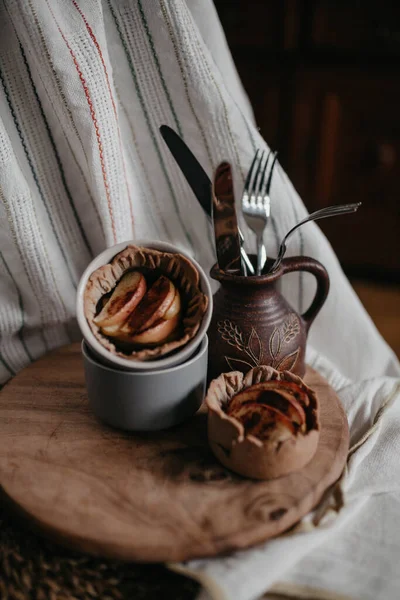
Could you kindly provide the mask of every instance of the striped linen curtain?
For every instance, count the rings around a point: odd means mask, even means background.
[[[249,103],[236,73],[212,0],[3,0],[0,11],[0,383],[4,383],[26,365],[52,349],[79,339],[75,318],[75,295],[79,277],[91,259],[106,247],[122,241],[149,238],[170,241],[195,256],[208,271],[215,260],[210,225],[157,131],[161,124],[169,124],[185,139],[210,176],[221,159],[234,164],[236,196],[239,201],[244,179],[256,148],[267,148],[256,127]],[[308,254],[324,262],[335,285],[321,317],[313,328],[311,342],[339,365],[346,374],[355,366],[371,374],[394,368],[394,358],[373,327],[343,275],[332,249],[316,225],[309,225],[292,240],[289,254]],[[307,212],[281,166],[272,181],[272,223],[266,239],[267,251],[275,255],[282,235]],[[372,344],[379,350],[379,360],[366,358],[360,365],[356,358],[343,357],[340,342],[331,331],[331,323],[343,318],[341,303],[345,303],[345,325],[365,348]],[[313,292],[313,285],[306,275],[288,275],[282,289],[295,308],[304,309]],[[254,238],[240,216],[240,226],[245,233],[249,249],[254,251]]]

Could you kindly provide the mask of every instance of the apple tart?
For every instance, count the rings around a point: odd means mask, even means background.
[[[272,479],[303,468],[315,454],[318,443],[320,430],[317,395],[301,378],[288,371],[278,371],[268,365],[251,369],[247,374],[236,371],[222,374],[211,382],[205,399],[208,407],[208,437],[211,448],[218,460],[227,467],[244,476],[257,479]]]
[[[98,268],[89,276],[84,295],[84,314],[96,339],[111,352],[124,358],[142,361],[156,359],[183,346],[196,335],[208,306],[208,298],[200,289],[199,274],[195,266],[183,255],[176,253],[169,253],[137,246],[129,245],[115,256],[110,263]]]

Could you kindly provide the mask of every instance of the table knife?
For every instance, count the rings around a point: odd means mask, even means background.
[[[217,168],[214,178],[212,192],[212,218],[214,230],[216,250],[218,263],[220,269],[227,272],[232,271],[240,272],[241,264],[241,248],[239,232],[238,228],[234,195],[232,172],[230,164],[226,162],[222,162]]]
[[[212,183],[210,179],[199,162],[183,140],[173,129],[166,125],[161,125],[159,129],[162,136],[174,158],[181,170],[198,201],[209,218],[211,219],[212,213]],[[244,274],[248,271],[252,276],[254,273],[254,268],[243,246],[244,238],[239,228],[242,262]]]

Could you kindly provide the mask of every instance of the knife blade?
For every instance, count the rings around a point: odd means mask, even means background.
[[[212,182],[199,162],[186,144],[181,138],[173,129],[166,125],[161,125],[159,129],[164,140],[195,196],[210,220],[212,216]],[[250,274],[254,275],[254,268],[243,246],[244,238],[239,228],[239,233],[241,245],[241,253],[243,265],[243,270],[247,269]]]
[[[212,192],[212,217],[214,230],[216,250],[219,268],[225,271],[236,271],[240,270],[241,262],[241,247],[237,221],[234,194],[232,172],[230,164],[224,161],[217,167],[214,178]]]
[[[186,179],[193,192],[206,214],[211,218],[211,204],[212,184],[210,179],[199,162],[185,143],[175,131],[168,126],[162,125],[160,128],[160,132],[163,138]]]

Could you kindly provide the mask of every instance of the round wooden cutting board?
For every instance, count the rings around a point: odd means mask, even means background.
[[[346,460],[349,438],[346,416],[335,393],[320,375],[308,367],[306,381],[318,394],[321,406],[321,437],[316,455],[306,467],[294,474],[270,481],[254,481],[234,475],[217,463],[207,444],[207,417],[203,407],[191,421],[167,431],[145,434],[129,434],[114,430],[98,422],[89,409],[85,388],[83,368],[79,344],[73,344],[47,355],[18,374],[0,393],[0,486],[6,495],[33,524],[62,543],[80,550],[128,560],[157,561],[175,561],[224,553],[256,544],[289,528],[316,505],[324,492],[340,476]]]

